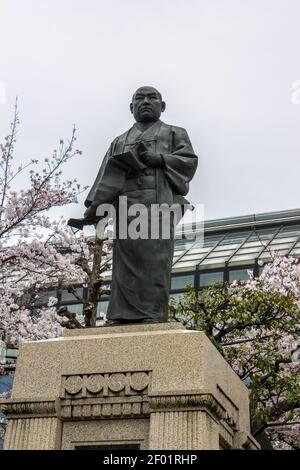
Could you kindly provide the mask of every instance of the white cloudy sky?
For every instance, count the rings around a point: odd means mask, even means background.
[[[160,89],[168,105],[163,120],[186,128],[199,158],[199,167],[191,187],[190,198],[193,202],[204,203],[206,219],[296,208],[300,206],[300,106],[291,103],[291,84],[300,77],[300,0],[87,0],[0,0],[0,82],[6,88],[6,102],[0,105],[0,136],[5,135],[13,110],[15,95],[19,97],[21,126],[16,150],[18,161],[48,157],[60,138],[69,136],[74,122],[78,129],[78,146],[84,153],[64,169],[68,177],[76,177],[84,184],[91,184],[111,139],[128,129],[132,123],[129,104],[132,93],[139,85],[150,84]],[[81,216],[81,206],[73,206],[63,211],[66,216]]]

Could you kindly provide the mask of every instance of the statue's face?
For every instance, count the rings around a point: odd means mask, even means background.
[[[130,105],[130,109],[134,117],[137,122],[153,122],[157,121],[160,117],[161,113],[165,110],[165,104],[162,100],[161,96],[155,88],[151,87],[140,87],[135,93],[133,97],[132,102]]]

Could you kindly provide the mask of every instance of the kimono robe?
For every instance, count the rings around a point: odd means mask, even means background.
[[[135,125],[125,133],[115,139],[112,143],[104,159],[94,184],[85,202],[86,206],[97,206],[102,203],[113,203],[118,207],[118,196],[127,196],[128,207],[135,203],[144,204],[148,210],[149,233],[151,229],[150,209],[152,204],[187,204],[188,202],[184,197],[188,192],[190,182],[197,168],[197,157],[194,152],[187,133],[184,129],[166,124],[159,120],[143,132]],[[111,293],[107,315],[107,319],[116,321],[133,322],[146,321],[166,322],[167,318],[174,244],[174,230],[171,225],[170,239],[165,239],[160,235],[158,239],[123,239],[117,235],[113,245],[113,263]],[[113,156],[123,154],[126,159],[126,154],[138,141],[142,141],[158,154],[162,155],[163,165],[157,168],[148,167],[140,171],[126,170],[115,161]],[[133,218],[127,215],[128,226]]]

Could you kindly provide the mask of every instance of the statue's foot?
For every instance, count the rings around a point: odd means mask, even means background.
[[[109,326],[124,325],[124,322],[112,320],[106,320],[105,324],[102,326]]]
[[[159,321],[150,319],[144,319],[146,320],[142,320],[138,323],[146,324],[159,323],[160,323]]]
[[[160,323],[159,321],[151,319],[143,319],[145,320],[133,321],[128,321],[124,320],[120,321],[116,320],[106,320],[104,326],[113,326],[120,325],[125,326],[132,325],[145,324]]]

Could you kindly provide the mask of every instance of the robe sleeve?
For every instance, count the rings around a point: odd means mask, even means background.
[[[115,203],[125,184],[126,178],[128,171],[128,166],[126,163],[126,158],[123,153],[124,162],[119,158],[114,158],[114,154],[115,140],[111,145],[104,158],[95,181],[89,193],[85,202],[85,206],[89,208],[89,213],[91,214],[96,212],[98,206],[102,204],[113,204]]]
[[[167,154],[163,153],[162,156],[164,163],[164,173],[173,191],[178,194],[184,196],[189,192],[189,183],[193,177],[197,168],[198,162],[198,158],[195,154],[186,130],[181,128],[176,128],[172,127],[171,141],[171,153]]]
[[[91,205],[94,200],[97,189],[103,177],[106,166],[109,159],[112,155],[113,143],[112,143],[106,153],[104,157],[97,175],[95,180],[90,190],[84,203],[85,206],[88,207]]]

